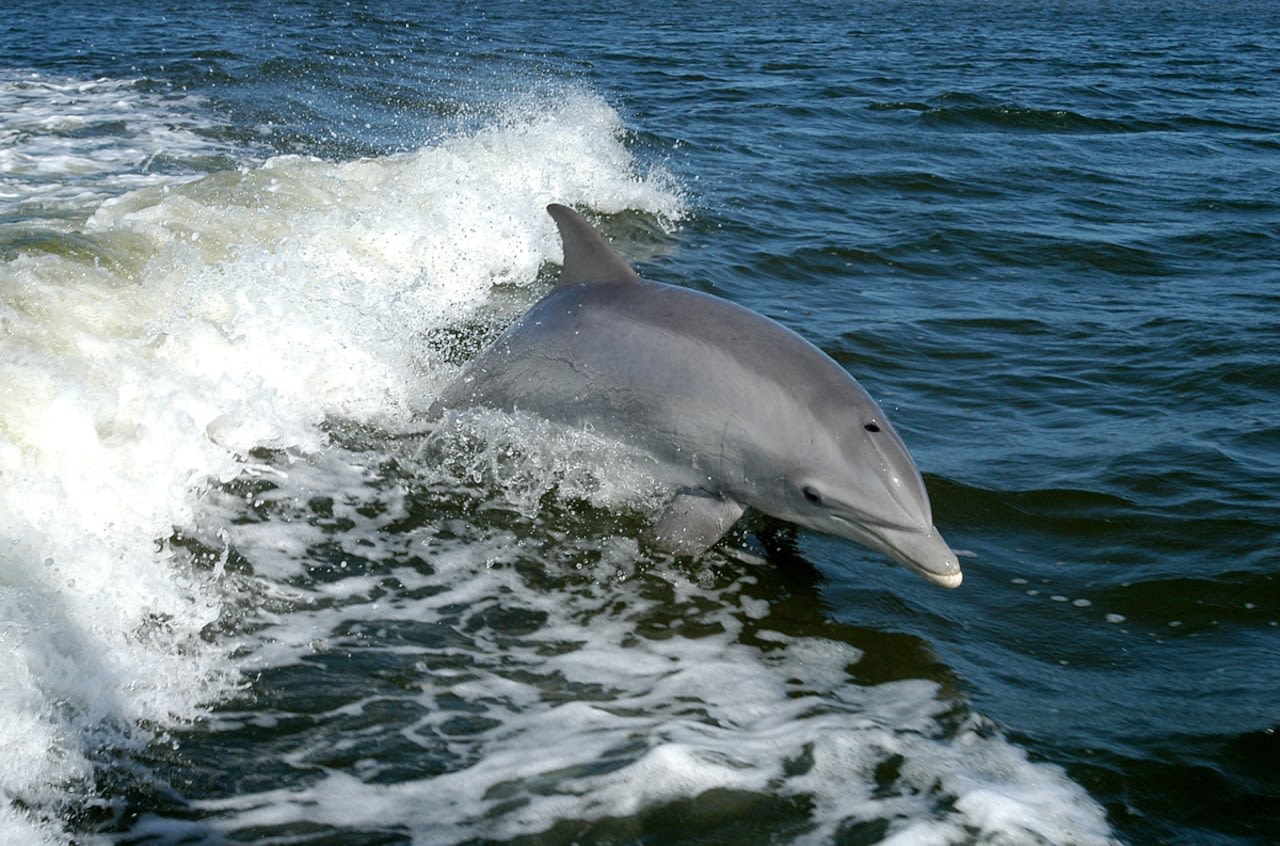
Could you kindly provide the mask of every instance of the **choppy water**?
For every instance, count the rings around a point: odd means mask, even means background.
[[[494,6],[59,4],[9,13],[0,42],[0,841],[19,843],[1272,843],[1280,834],[1280,427],[1280,19],[1270,3],[1179,3],[687,5],[672,10],[603,3]],[[560,253],[547,201],[586,209],[645,276],[714,292],[781,320],[846,364],[889,412],[925,474],[940,529],[964,554],[964,587],[943,592],[860,547],[755,519],[699,564],[644,553],[634,540],[659,497],[614,443],[487,416],[425,441],[419,418],[459,365],[550,285]]]

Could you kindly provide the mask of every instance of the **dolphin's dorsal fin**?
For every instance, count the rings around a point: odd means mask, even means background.
[[[563,245],[564,261],[558,286],[586,283],[622,283],[639,282],[640,278],[628,263],[612,247],[607,240],[576,212],[564,205],[552,204],[546,208],[558,227]]]

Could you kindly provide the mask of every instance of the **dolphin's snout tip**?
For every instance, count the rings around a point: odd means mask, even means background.
[[[953,589],[959,587],[963,581],[963,574],[960,568],[958,557],[933,526],[925,535],[925,540],[915,551],[918,556],[911,560],[911,566],[927,580],[944,588]]]
[[[927,532],[890,532],[885,534],[889,554],[899,562],[932,583],[950,589],[958,588],[964,581],[958,558],[934,527],[930,526]]]

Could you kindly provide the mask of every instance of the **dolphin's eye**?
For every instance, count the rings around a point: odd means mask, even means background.
[[[806,485],[802,490],[802,493],[806,501],[814,505],[820,505],[823,503],[823,499],[817,490]]]
[[[871,433],[877,433],[881,431],[879,424],[874,420],[864,424],[864,430]]]

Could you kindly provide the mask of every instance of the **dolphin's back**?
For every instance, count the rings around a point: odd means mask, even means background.
[[[473,362],[437,401],[441,407],[480,407],[529,412],[556,422],[583,425],[642,444],[659,456],[687,465],[691,456],[723,451],[737,442],[775,443],[790,414],[806,419],[816,415],[847,419],[851,408],[875,405],[846,371],[799,335],[748,309],[706,294],[642,279],[590,224],[566,206],[548,207],[560,230],[564,246],[564,263],[559,284]]]
[[[697,451],[712,431],[720,440],[729,429],[744,434],[757,426],[771,426],[792,407],[812,415],[815,405],[830,405],[865,393],[838,364],[790,330],[747,309],[703,293],[638,279],[623,284],[589,282],[558,286],[475,360],[439,400],[442,407],[489,407],[507,411],[524,411],[568,425],[588,425],[615,435],[622,426],[632,440],[640,430],[649,449],[661,453]],[[696,428],[687,425],[694,407],[701,422]],[[722,421],[705,421],[707,409],[715,409]]]

